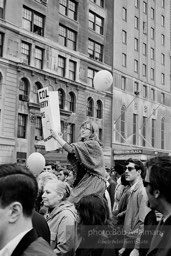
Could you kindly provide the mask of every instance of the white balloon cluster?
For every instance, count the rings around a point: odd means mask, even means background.
[[[94,88],[99,91],[105,91],[109,89],[113,82],[113,78],[111,73],[109,71],[105,70],[100,70],[100,71],[96,73],[93,80],[94,84]]]

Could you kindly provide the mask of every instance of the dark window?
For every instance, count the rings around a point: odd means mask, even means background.
[[[44,35],[44,16],[38,13],[33,10],[29,9],[25,7],[23,9],[23,15],[22,20],[23,28],[27,30],[42,36]]]
[[[59,43],[64,46],[72,50],[76,50],[76,32],[64,26],[60,25],[59,28]]]
[[[69,143],[73,143],[74,142],[74,138],[75,124],[68,124],[67,129],[67,142]]]
[[[88,54],[90,58],[97,60],[102,62],[103,48],[103,46],[101,44],[97,43],[94,41],[89,39],[88,44]]]
[[[73,112],[75,112],[75,107],[76,109],[75,104],[76,106],[75,98],[76,98],[74,93],[72,91],[71,93],[70,91],[68,100],[69,102],[69,110]]]
[[[142,132],[143,137],[142,144],[145,148],[146,144],[146,125],[147,117],[143,117],[143,121]]]
[[[102,143],[103,133],[103,131],[100,127],[99,129],[99,139]]]
[[[28,101],[29,89],[29,83],[27,79],[26,78],[22,78],[20,81],[19,88],[19,100],[24,101]]]
[[[65,75],[65,58],[60,56],[58,58],[58,75],[62,76],[63,78]]]
[[[96,70],[89,68],[88,69],[88,79],[87,83],[88,81],[88,86],[93,87],[94,87],[93,81],[94,77],[97,72]]]
[[[5,3],[4,5],[4,0],[0,0],[0,18],[3,19],[4,17],[4,9],[5,5],[4,7]]]
[[[21,44],[21,56],[22,62],[28,65],[30,64],[30,44],[23,42]]]
[[[27,115],[19,114],[18,115],[18,128],[17,137],[20,138],[26,138],[26,127]]]
[[[43,49],[39,48],[40,47],[35,47],[35,67],[39,69],[42,69],[43,67]]]
[[[94,103],[92,98],[90,96],[87,101],[87,116],[93,117],[94,113],[94,110],[93,112],[94,108]]]
[[[161,120],[161,149],[164,149],[165,140],[164,140],[165,126],[165,120],[163,117]]]
[[[37,140],[41,140],[43,135],[42,124],[41,117],[37,116],[36,120],[36,124],[35,129],[36,127],[35,132],[35,139]]]
[[[58,90],[59,103],[59,107],[60,109],[64,109],[65,103],[65,94],[63,90],[61,89]]]
[[[65,15],[74,20],[77,20],[77,2],[70,0],[60,0],[59,3],[59,12],[64,15]]]
[[[97,102],[97,107],[96,105],[97,110],[96,108],[97,114],[97,116],[96,117],[100,119],[102,118],[102,111],[103,113],[102,103],[99,99]]]
[[[89,12],[89,28],[90,28],[99,34],[103,35],[104,21],[104,19],[96,14],[90,11]]]
[[[74,82],[76,78],[76,62],[75,61],[71,61],[70,59],[69,64],[69,79],[73,80]]]
[[[4,56],[3,55],[3,46],[4,34],[2,33],[0,33],[0,57]]]

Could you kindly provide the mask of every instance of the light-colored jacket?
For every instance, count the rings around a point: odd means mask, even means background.
[[[143,184],[142,180],[139,180],[131,192],[130,195],[126,212],[124,223],[124,235],[125,233],[124,246],[122,247],[126,248],[127,240],[128,238],[135,239],[135,241],[134,248],[139,249],[140,241],[141,236],[144,230],[144,221],[145,217],[150,210],[147,205],[148,199],[145,188]]]
[[[55,207],[51,213],[45,216],[50,229],[51,235],[51,246],[57,256],[73,256],[74,254],[76,239],[76,227],[77,213],[75,208],[73,204],[69,202],[65,201],[63,201],[56,207]]]

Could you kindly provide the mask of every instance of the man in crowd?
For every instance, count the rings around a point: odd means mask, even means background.
[[[124,221],[124,235],[125,233],[123,246],[119,251],[119,255],[126,256],[139,256],[140,239],[144,229],[144,221],[145,217],[149,211],[150,210],[147,206],[147,200],[148,202],[146,191],[143,184],[143,180],[145,176],[145,170],[144,166],[142,162],[138,160],[129,158],[126,162],[125,174],[125,178],[129,183],[131,187],[130,190],[130,195]]]
[[[40,237],[38,238],[37,234],[33,228],[32,221],[32,215],[38,190],[37,182],[34,176],[30,171],[23,167],[16,164],[4,164],[0,166],[0,256],[21,256],[26,254],[30,256],[34,255],[41,256],[53,256],[55,255],[48,244],[44,239]]]
[[[62,181],[65,181],[69,174],[69,171],[68,170],[63,168],[64,169],[60,169],[59,173],[57,175],[58,179]]]
[[[152,239],[149,251],[148,250],[147,256],[171,256],[171,156],[162,156],[160,157],[156,157],[149,160],[146,164],[147,168],[147,172],[144,183],[147,193],[150,205],[151,208],[160,212],[163,216],[157,227]]]

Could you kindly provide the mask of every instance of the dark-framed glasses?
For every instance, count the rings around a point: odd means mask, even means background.
[[[133,167],[127,166],[129,167],[125,167],[125,171],[128,170],[130,172],[136,168],[134,167]]]

